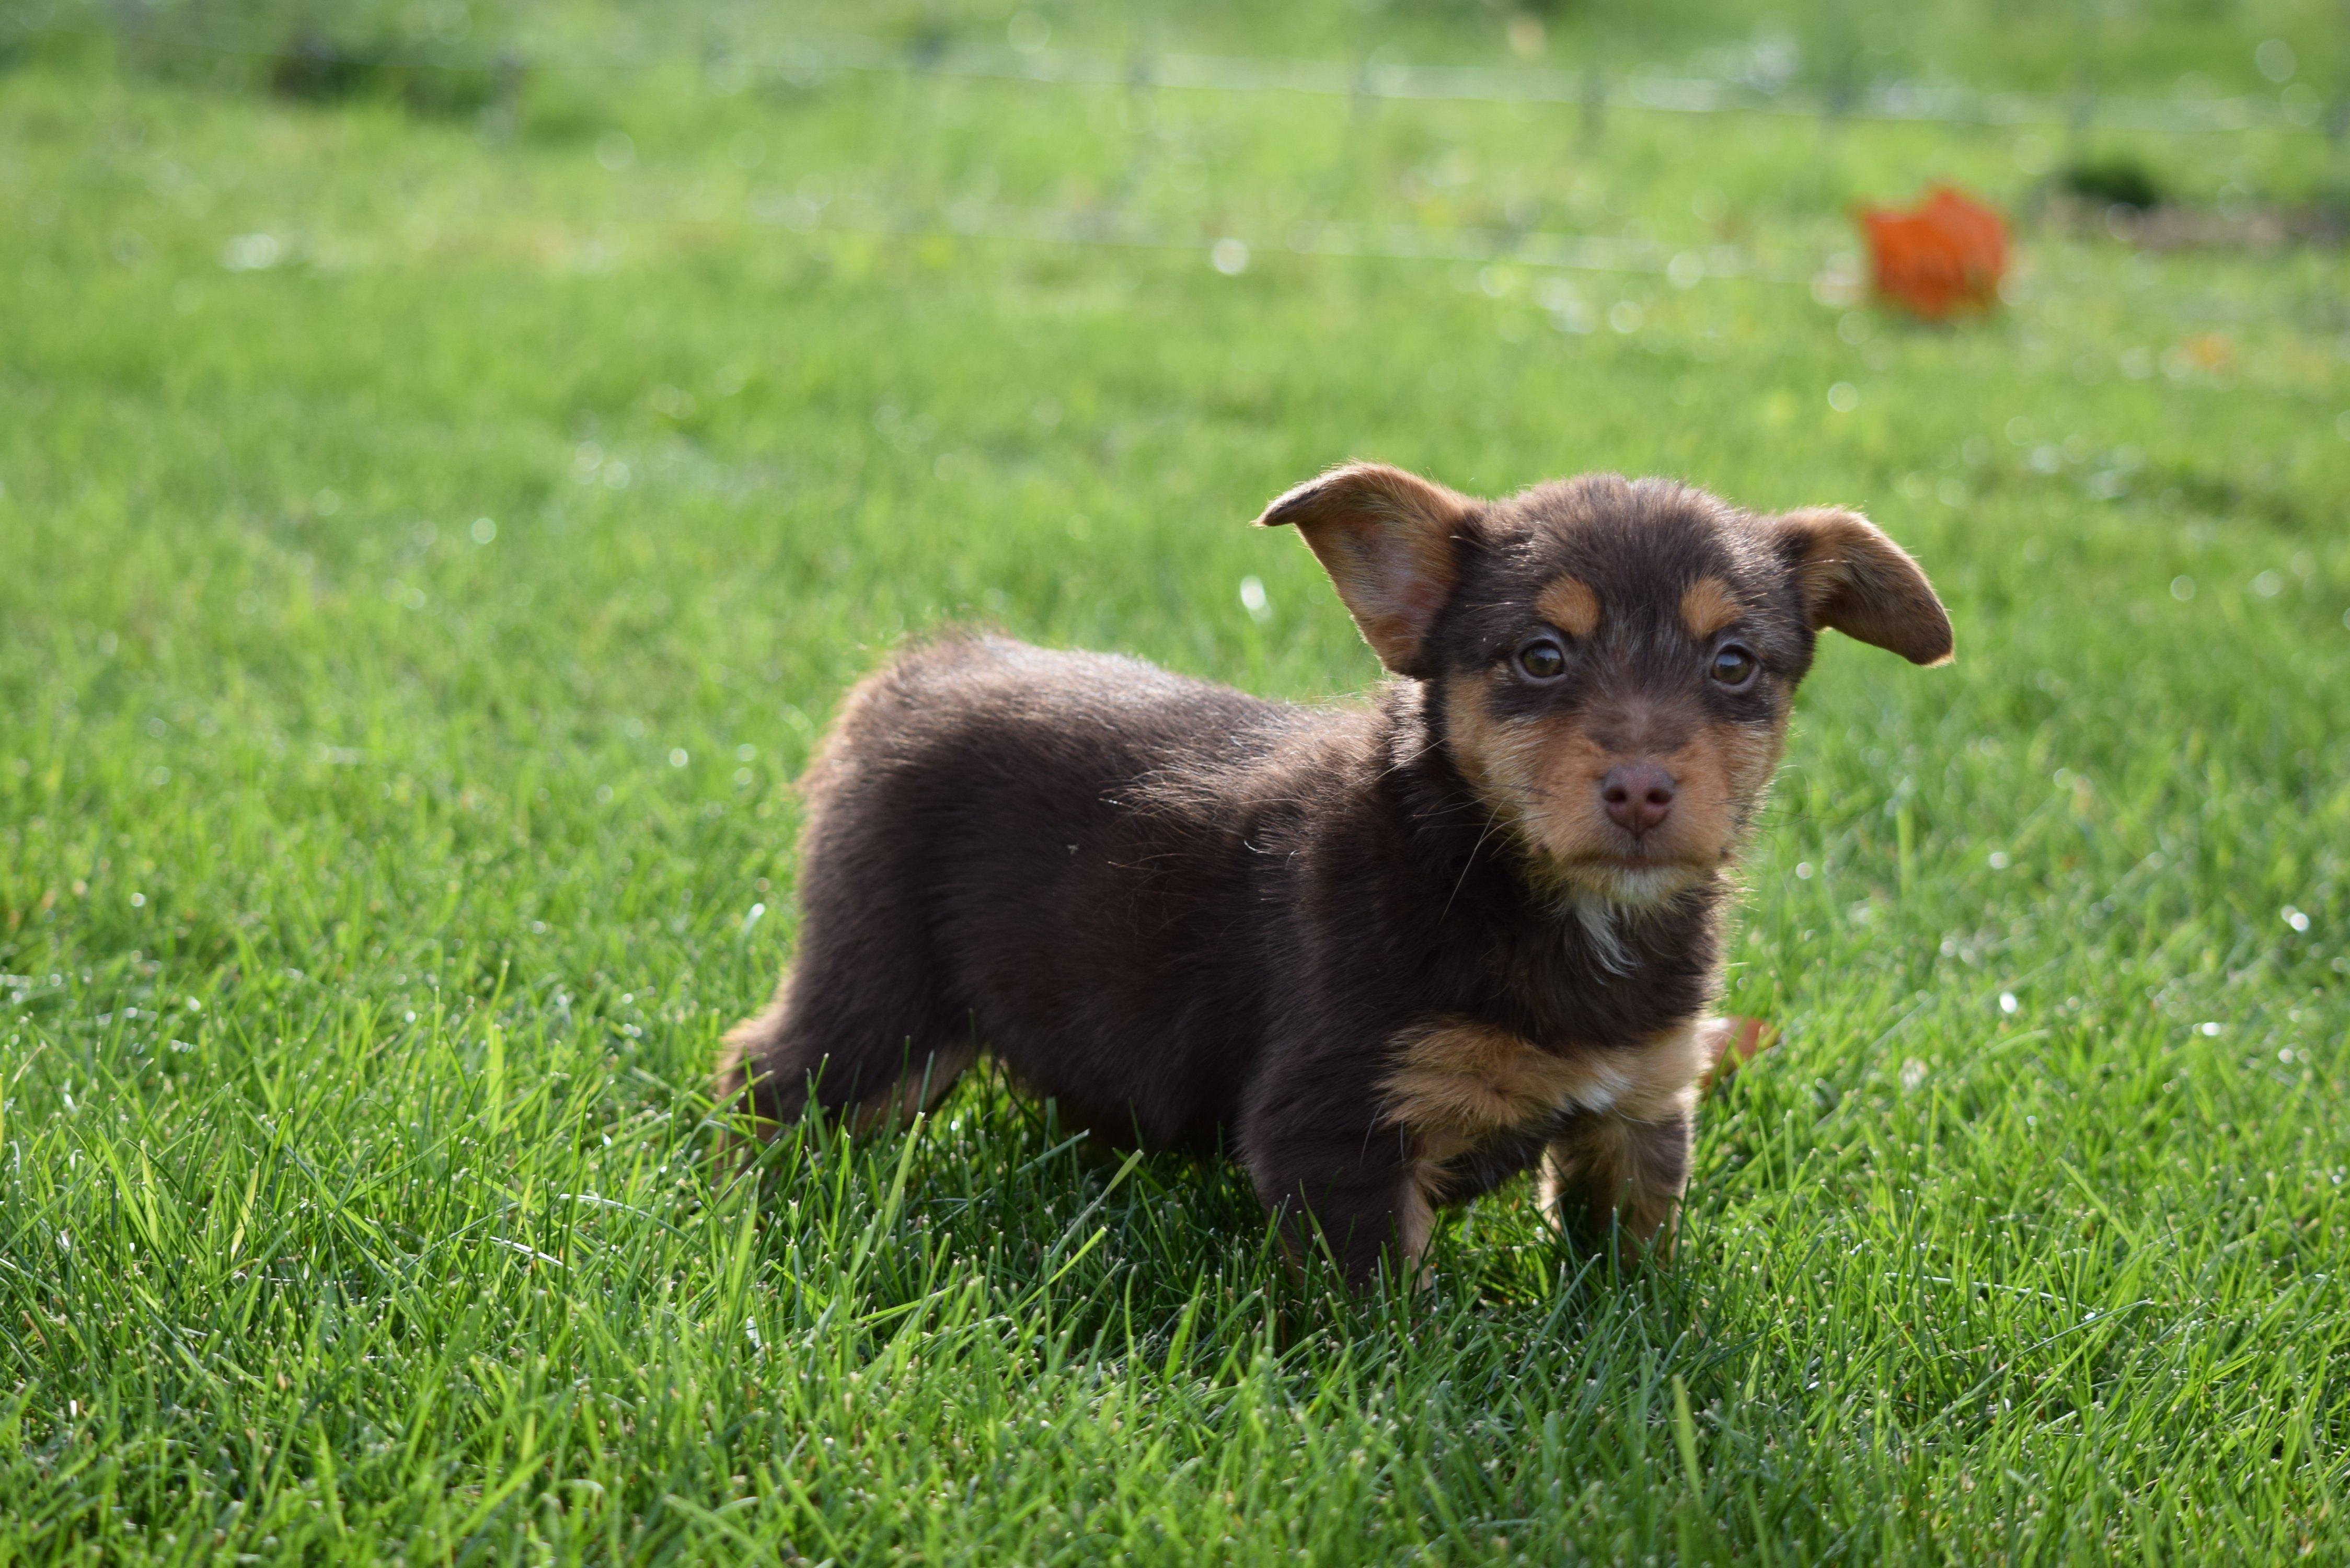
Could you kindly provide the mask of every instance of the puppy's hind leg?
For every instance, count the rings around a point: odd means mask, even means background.
[[[949,1003],[932,977],[903,952],[846,952],[816,932],[806,932],[800,954],[765,1009],[727,1033],[713,1089],[723,1114],[748,1120],[749,1129],[764,1141],[800,1118],[811,1106],[861,1130],[910,1119],[941,1098],[976,1057],[969,1016]]]
[[[969,787],[968,759],[952,753],[930,756],[923,722],[943,701],[926,688],[920,656],[900,659],[870,675],[847,695],[832,732],[800,782],[808,814],[800,840],[798,949],[768,1008],[729,1033],[715,1086],[722,1102],[764,1139],[814,1108],[860,1128],[915,1114],[942,1096],[976,1056],[972,1011],[939,954],[941,865],[956,862],[938,836]]]

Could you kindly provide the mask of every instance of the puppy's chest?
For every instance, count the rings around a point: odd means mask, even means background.
[[[1507,1029],[1470,1019],[1440,1020],[1405,1031],[1391,1042],[1389,1064],[1379,1085],[1385,1119],[1410,1134],[1422,1162],[1522,1165],[1577,1116],[1607,1115],[1653,1120],[1685,1109],[1706,1066],[1700,1027],[1692,1018],[1628,1045],[1547,1047]]]

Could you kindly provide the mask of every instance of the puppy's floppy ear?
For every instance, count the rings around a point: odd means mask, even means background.
[[[1386,667],[1409,678],[1429,674],[1425,637],[1459,579],[1460,536],[1478,511],[1476,503],[1440,485],[1388,465],[1358,462],[1339,467],[1295,488],[1274,501],[1255,522],[1260,526],[1295,524],[1322,564],[1365,639]]]
[[[1797,510],[1766,520],[1782,558],[1794,577],[1813,628],[1827,627],[1897,653],[1918,665],[1949,663],[1954,653],[1953,631],[1946,611],[1917,562],[1861,514],[1841,508],[1823,507]]]

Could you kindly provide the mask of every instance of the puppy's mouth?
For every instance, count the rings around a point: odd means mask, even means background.
[[[1586,855],[1550,857],[1560,873],[1572,877],[1582,875],[1601,877],[1677,876],[1693,878],[1702,877],[1721,862],[1720,857],[1701,858],[1682,855],[1641,852],[1638,853]]]
[[[1552,878],[1578,893],[1624,907],[1638,908],[1657,905],[1708,880],[1727,859],[1724,854],[1693,855],[1687,846],[1634,844],[1597,848],[1586,846],[1565,855],[1540,846],[1535,852]]]
[[[1733,857],[1733,849],[1684,831],[1635,836],[1591,814],[1536,808],[1511,813],[1537,878],[1576,895],[1630,909],[1656,906],[1709,879]]]
[[[1638,846],[1631,848],[1614,852],[1604,851],[1561,857],[1568,863],[1627,869],[1653,869],[1678,864],[1703,864],[1698,857],[1679,854],[1669,854],[1647,846]]]

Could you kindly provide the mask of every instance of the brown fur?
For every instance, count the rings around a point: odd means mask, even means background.
[[[1800,551],[1797,574],[1804,604],[1814,622],[1894,651],[1916,663],[1931,667],[1950,662],[1955,650],[1950,629],[1938,598],[1908,555],[1861,515],[1838,508],[1810,508],[1788,514],[1777,520],[1780,530]]]
[[[1320,561],[1367,642],[1388,666],[1399,670],[1412,659],[1419,639],[1456,583],[1450,534],[1455,523],[1474,510],[1464,497],[1404,471],[1367,464],[1342,469],[1295,489],[1275,501],[1259,519],[1260,524],[1294,524]]]
[[[1544,1206],[1562,1225],[1615,1234],[1630,1253],[1666,1243],[1687,1174],[1697,1092],[1727,1037],[1710,1010],[1720,987],[1720,925],[1820,628],[1831,625],[1926,663],[1949,658],[1950,624],[1916,564],[1856,514],[1830,509],[1760,517],[1673,483],[1591,475],[1482,503],[1392,468],[1340,468],[1275,500],[1259,522],[1297,525],[1393,680],[1368,703],[1308,709],[1264,701],[1121,659],[1045,651],[999,639],[951,636],[900,653],[853,690],[806,780],[797,952],[769,1008],[730,1033],[715,1086],[746,1134],[767,1137],[814,1109],[870,1126],[931,1106],[983,1048],[1074,1124],[1148,1147],[1233,1153],[1297,1245],[1326,1245],[1354,1281],[1421,1258],[1438,1211],[1539,1165]]]

